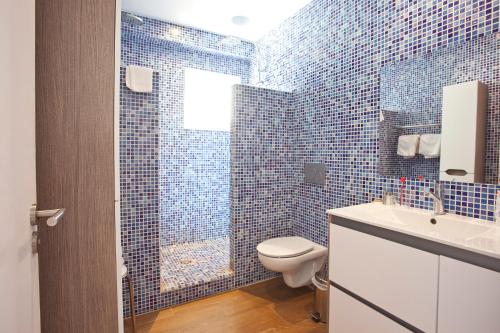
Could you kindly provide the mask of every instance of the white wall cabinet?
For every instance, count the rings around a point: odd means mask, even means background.
[[[486,85],[478,81],[472,81],[444,87],[443,92],[442,125],[441,155],[440,164],[440,179],[447,181],[478,182],[482,182],[484,177],[485,131],[488,96],[488,89]]]
[[[342,288],[338,289],[334,285],[330,289],[330,333],[363,333],[407,332],[406,328],[383,314],[387,312],[423,332],[452,333],[500,333],[500,273],[474,265],[418,249],[334,224],[330,224],[329,269],[329,279]],[[376,311],[377,307],[385,310],[380,312]],[[364,299],[362,303],[357,298]],[[352,298],[349,294],[357,295]],[[346,294],[342,289],[348,290]]]
[[[438,311],[439,315],[438,328],[438,333],[468,333],[472,332],[491,333],[496,333],[500,332],[500,273],[456,260],[441,256],[440,261],[439,292],[439,307]]]

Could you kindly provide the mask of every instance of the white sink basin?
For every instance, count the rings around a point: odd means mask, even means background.
[[[407,234],[464,249],[500,259],[500,227],[495,223],[452,214],[434,216],[432,211],[410,208],[398,205],[388,206],[378,203],[371,203],[341,208],[328,210],[329,214]]]

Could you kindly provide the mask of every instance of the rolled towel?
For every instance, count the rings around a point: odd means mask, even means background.
[[[424,156],[424,158],[437,158],[440,156],[441,140],[441,134],[422,134],[420,137],[420,141],[418,151],[418,153]]]
[[[398,137],[398,143],[397,154],[405,158],[409,158],[414,157],[417,151],[419,143],[419,139],[420,135],[403,135]]]
[[[153,77],[152,79],[153,70],[148,68],[134,65],[130,65],[126,67],[126,86],[131,90],[135,92],[150,93],[152,92],[153,83],[152,85]]]

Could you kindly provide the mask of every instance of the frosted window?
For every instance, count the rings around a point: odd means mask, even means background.
[[[184,107],[184,129],[226,131],[230,131],[231,113],[232,89],[232,85],[241,83],[241,78],[237,76],[223,74],[207,71],[189,68],[185,68]]]

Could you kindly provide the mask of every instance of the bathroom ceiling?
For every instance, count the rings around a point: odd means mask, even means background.
[[[277,26],[287,18],[293,15],[312,0],[123,0],[122,9],[146,17],[154,18],[177,24],[196,28],[220,34],[236,36],[240,38],[255,41]],[[246,18],[240,19],[240,25],[233,23],[233,18],[239,16],[248,17],[246,24],[241,24]]]

